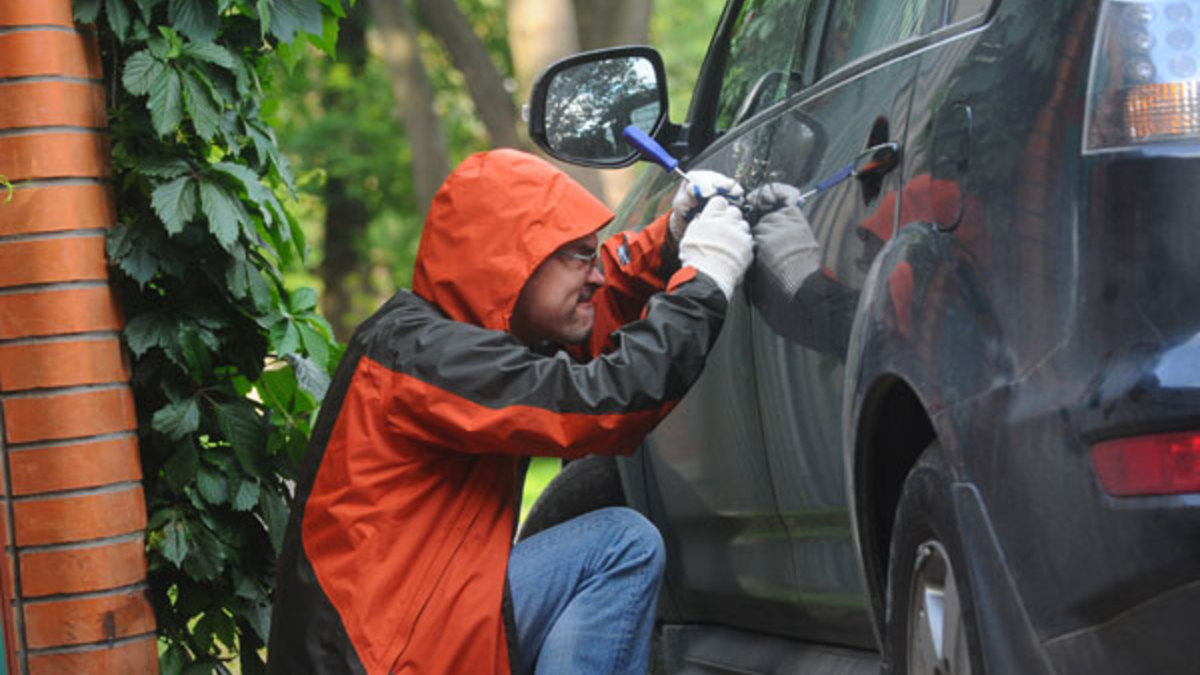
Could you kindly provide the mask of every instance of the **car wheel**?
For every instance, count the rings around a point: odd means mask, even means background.
[[[625,506],[626,502],[615,458],[610,456],[593,455],[568,462],[561,471],[547,486],[532,506],[526,519],[520,526],[517,540],[523,540],[543,530],[588,512],[611,506]]]
[[[950,479],[940,447],[936,442],[927,448],[906,479],[895,518],[889,558],[886,627],[889,659],[893,675],[982,675],[977,627],[961,542],[950,491]]]

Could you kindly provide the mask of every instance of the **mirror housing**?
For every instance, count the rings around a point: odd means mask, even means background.
[[[539,77],[532,90],[529,108],[528,128],[531,139],[550,156],[569,163],[600,168],[617,168],[630,165],[639,159],[638,151],[625,141],[622,132],[626,125],[633,124],[653,137],[670,127],[665,70],[661,56],[654,48],[646,46],[626,46],[592,51],[569,56],[549,66]]]

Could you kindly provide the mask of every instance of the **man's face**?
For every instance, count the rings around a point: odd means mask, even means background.
[[[558,249],[540,265],[526,283],[516,304],[510,324],[511,333],[527,345],[547,341],[563,344],[581,343],[589,337],[594,324],[594,308],[591,301],[593,294],[604,282],[603,272],[593,260],[584,260],[596,252],[598,239],[595,233],[570,241]]]

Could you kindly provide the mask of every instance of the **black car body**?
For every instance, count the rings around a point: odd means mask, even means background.
[[[721,18],[683,126],[667,123],[664,97],[649,129],[691,169],[712,169],[736,177],[748,191],[773,182],[819,191],[802,205],[821,250],[821,268],[791,294],[781,292],[773,271],[756,262],[738,295],[702,380],[620,471],[627,499],[657,522],[668,544],[669,561],[662,613],[670,669],[785,672],[888,672],[1113,675],[1200,673],[1200,202],[1200,2],[1090,0],[731,0]],[[642,50],[578,56],[549,70],[535,94],[531,131],[553,155],[602,167],[630,162],[630,148],[582,151],[557,142],[544,98],[578,97],[587,80],[560,78],[578,67]],[[670,173],[650,170],[619,211],[614,228],[631,227],[665,211],[680,180]]]

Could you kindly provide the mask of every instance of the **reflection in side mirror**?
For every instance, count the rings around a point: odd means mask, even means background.
[[[623,140],[622,129],[631,124],[650,134],[661,110],[655,96],[657,89],[653,67],[646,59],[632,57],[600,60],[562,71],[549,82],[546,101],[546,135],[549,148],[555,153],[600,161],[615,161],[627,156],[633,149]]]
[[[622,130],[628,125],[633,125],[652,135],[667,117],[665,84],[661,61],[656,51],[646,47],[625,47],[577,55],[555,64],[544,73],[535,86],[530,109],[530,136],[549,154],[565,161],[584,165],[614,167],[628,165],[637,159],[637,151],[624,140]]]

